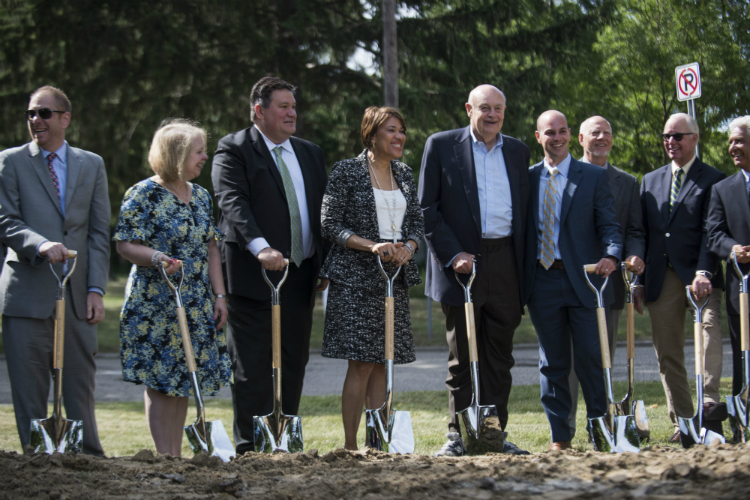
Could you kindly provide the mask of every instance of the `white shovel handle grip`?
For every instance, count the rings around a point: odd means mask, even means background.
[[[695,371],[696,375],[703,375],[704,369],[704,358],[703,335],[703,327],[702,323],[694,322],[695,365]]]
[[[744,293],[740,293],[739,297],[740,301],[740,310],[741,332],[741,350],[746,351],[750,350],[750,322],[748,302],[748,294]]]
[[[184,307],[178,307],[176,310],[182,341],[189,373],[192,373],[196,371],[196,367],[193,349],[187,323],[186,315]]]
[[[611,368],[610,352],[608,340],[607,329],[606,314],[604,308],[597,308],[597,319],[601,349],[602,364],[604,369],[608,369]]]
[[[478,362],[478,355],[475,324],[473,303],[465,303],[466,328],[469,351],[469,358],[470,362]]]
[[[385,360],[394,360],[394,319],[395,321],[394,312],[394,297],[386,297],[385,300]]]
[[[62,369],[64,364],[64,345],[65,323],[65,300],[56,300],[55,317],[55,325],[53,363],[54,368]]]

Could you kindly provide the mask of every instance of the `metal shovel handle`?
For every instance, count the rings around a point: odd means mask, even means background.
[[[599,335],[602,364],[604,369],[611,369],[611,364],[609,344],[607,332],[606,311],[604,307],[602,294],[608,282],[609,277],[605,278],[604,284],[602,285],[601,289],[597,289],[589,279],[588,274],[595,272],[596,264],[583,265],[584,274],[589,286],[595,293],[597,297],[597,320]]]
[[[393,276],[388,275],[383,266],[380,255],[377,255],[377,260],[381,273],[386,283],[385,312],[385,361],[394,360],[394,336],[395,318],[394,285],[394,281],[400,272],[402,266],[399,266]]]
[[[464,307],[465,311],[467,337],[470,362],[474,362],[478,361],[478,352],[476,338],[476,331],[473,304],[471,297],[471,287],[476,276],[476,259],[472,257],[472,271],[465,286],[461,280],[458,273],[454,270],[454,275],[464,291],[465,301]]]
[[[694,309],[694,339],[695,361],[695,370],[696,376],[703,376],[704,372],[704,357],[703,334],[703,328],[702,321],[703,311],[707,305],[711,296],[707,296],[703,304],[699,306],[694,299],[691,290],[691,286],[686,286],[686,294],[689,301]]]
[[[64,363],[64,347],[65,325],[65,294],[64,292],[67,281],[75,269],[77,261],[77,251],[73,250],[68,250],[67,259],[74,259],[73,263],[68,273],[61,278],[56,273],[50,262],[50,270],[57,280],[59,288],[55,309],[54,347],[53,356],[53,368],[63,369]]]
[[[627,288],[626,307],[626,325],[627,359],[634,359],[634,305],[633,296],[636,276],[631,272],[632,264],[624,260],[621,264],[622,275]]]

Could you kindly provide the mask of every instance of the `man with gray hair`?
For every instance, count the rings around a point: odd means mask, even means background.
[[[731,255],[735,253],[743,273],[747,273],[750,268],[750,205],[748,201],[748,189],[750,185],[750,116],[742,116],[729,123],[728,152],[738,172],[713,186],[707,222],[709,248],[722,259],[726,260],[727,264],[726,308],[728,315],[733,356],[733,394],[738,394],[742,388],[742,366],[741,361],[739,288],[741,283],[734,271]]]
[[[699,138],[699,128],[694,118],[684,113],[676,113],[667,120],[662,138],[665,149],[672,162],[644,176],[641,189],[643,221],[646,232],[646,260],[648,268],[636,281],[646,287],[635,290],[635,308],[640,313],[644,304],[648,307],[652,326],[652,334],[669,412],[675,431],[669,441],[678,442],[680,436],[677,418],[694,416],[692,397],[685,365],[685,316],[689,306],[685,291],[685,286],[691,286],[695,297],[700,300],[710,297],[703,316],[705,359],[705,375],[704,382],[706,406],[704,413],[720,402],[719,386],[722,369],[722,346],[720,316],[721,291],[724,287],[724,277],[719,258],[709,250],[705,225],[713,186],[727,176],[704,162],[695,154]],[[721,432],[721,421],[717,430]]]
[[[602,167],[606,172],[615,202],[614,207],[623,245],[622,255],[627,256],[624,260],[631,263],[634,274],[641,274],[645,267],[643,259],[645,252],[645,232],[643,226],[638,181],[636,177],[610,164],[608,158],[613,142],[613,135],[610,123],[602,116],[591,116],[580,125],[578,138],[584,150],[584,155],[580,161]],[[626,289],[620,269],[610,275],[610,286],[614,292],[614,303],[609,307],[607,316],[609,345],[611,359],[614,360],[619,322],[624,305]],[[569,420],[571,431],[571,438],[575,433],[575,418],[577,407],[579,381],[574,370],[571,370],[569,380],[572,404]]]

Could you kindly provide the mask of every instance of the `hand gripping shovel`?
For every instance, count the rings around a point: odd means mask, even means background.
[[[207,422],[199,383],[196,371],[196,366],[190,334],[188,330],[186,315],[181,295],[181,290],[185,272],[180,271],[179,284],[175,287],[164,270],[170,265],[165,262],[157,268],[174,293],[176,305],[176,312],[184,351],[197,409],[197,420],[191,425],[185,426],[184,430],[193,453],[198,454],[204,451],[212,456],[216,456],[225,462],[229,462],[235,455],[234,447],[221,421],[217,420]]]
[[[377,258],[381,273],[386,282],[385,313],[385,369],[386,375],[384,404],[378,409],[366,409],[366,446],[381,451],[389,453],[410,454],[414,453],[415,443],[410,415],[409,411],[396,411],[392,409],[393,395],[394,336],[394,295],[393,284],[401,269],[400,266],[391,278],[386,273],[378,254]]]
[[[635,419],[636,428],[641,441],[647,441],[650,437],[650,429],[649,424],[645,410],[645,403],[641,400],[633,400],[634,386],[634,312],[633,292],[635,277],[632,273],[628,275],[631,266],[629,262],[621,262],[621,269],[627,289],[626,300],[627,328],[627,349],[628,371],[628,389],[624,398],[615,404],[615,411],[618,416],[624,416],[633,415]]]
[[[603,368],[607,402],[607,414],[601,417],[589,418],[589,432],[596,451],[615,453],[632,452],[636,453],[640,451],[640,441],[636,426],[635,418],[631,415],[620,416],[616,413],[614,400],[611,367],[610,353],[608,340],[605,308],[603,298],[603,292],[608,282],[608,277],[604,280],[601,290],[597,289],[590,280],[588,274],[594,272],[596,264],[583,265],[584,275],[589,286],[596,295],[597,303],[597,315],[601,356]]]
[[[302,452],[304,448],[301,421],[301,416],[288,416],[283,414],[281,401],[282,393],[282,376],[280,313],[279,291],[287,277],[289,269],[289,261],[285,259],[286,266],[284,274],[278,285],[274,286],[267,276],[265,269],[261,269],[264,277],[272,291],[272,361],[273,393],[273,409],[271,414],[264,416],[254,416],[254,441],[255,451],[259,453],[272,453],[278,450],[292,453],[297,452]]]
[[[472,394],[472,401],[470,406],[458,412],[459,421],[462,425],[462,436],[466,438],[465,443],[468,452],[473,454],[487,452],[503,452],[505,435],[500,424],[497,410],[494,405],[480,405],[480,384],[478,364],[478,354],[473,304],[471,297],[471,287],[476,275],[476,260],[472,259],[472,272],[465,286],[459,278],[459,274],[454,272],[456,279],[464,290],[466,326],[469,354]]]
[[[741,280],[739,297],[740,301],[741,340],[743,385],[738,395],[726,396],[727,409],[729,416],[730,426],[732,430],[735,442],[745,443],[750,441],[750,423],[748,417],[748,396],[750,392],[750,313],[748,306],[748,274],[742,274],[734,252],[732,258],[735,271]]]
[[[703,331],[702,322],[704,309],[707,305],[710,297],[706,297],[705,302],[699,307],[694,300],[689,286],[685,286],[687,297],[694,309],[694,335],[695,367],[697,402],[697,411],[695,416],[688,418],[678,417],[678,422],[680,433],[680,440],[684,448],[689,448],[695,444],[710,444],[715,441],[725,442],[724,437],[703,427],[704,386],[703,381],[704,362]]]
[[[62,279],[56,274],[50,262],[50,268],[58,282],[59,287],[58,298],[56,302],[56,308],[53,362],[54,396],[53,414],[51,418],[31,420],[30,437],[30,443],[35,452],[44,452],[50,454],[56,451],[60,453],[71,452],[78,453],[82,451],[83,431],[83,422],[76,420],[68,420],[63,418],[61,405],[62,395],[62,378],[64,355],[65,314],[65,285],[76,267],[77,259],[77,251],[68,250],[68,259],[73,259],[73,263],[68,273]]]

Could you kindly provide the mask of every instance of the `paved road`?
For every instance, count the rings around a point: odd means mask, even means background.
[[[417,348],[417,362],[407,365],[397,365],[395,369],[395,390],[400,391],[444,390],[448,355],[447,348]],[[112,354],[97,355],[98,367],[95,396],[97,401],[141,401],[143,397],[143,387],[130,383],[123,382],[119,356]],[[348,363],[344,360],[335,360],[321,357],[319,352],[313,352],[308,363],[303,395],[340,395]],[[538,361],[539,357],[537,345],[520,345],[515,348],[516,367],[512,370],[515,385],[530,385],[539,383]],[[636,347],[636,366],[635,381],[656,381],[660,379],[653,347],[647,342],[639,342]],[[0,355],[0,404],[11,404],[11,395],[5,358]],[[616,352],[614,380],[626,380],[626,349],[622,342]],[[723,377],[731,377],[731,347],[727,339],[724,344],[724,358]],[[686,349],[686,361],[689,378],[694,378],[693,348],[690,344]],[[229,388],[224,388],[217,397],[231,398]]]

